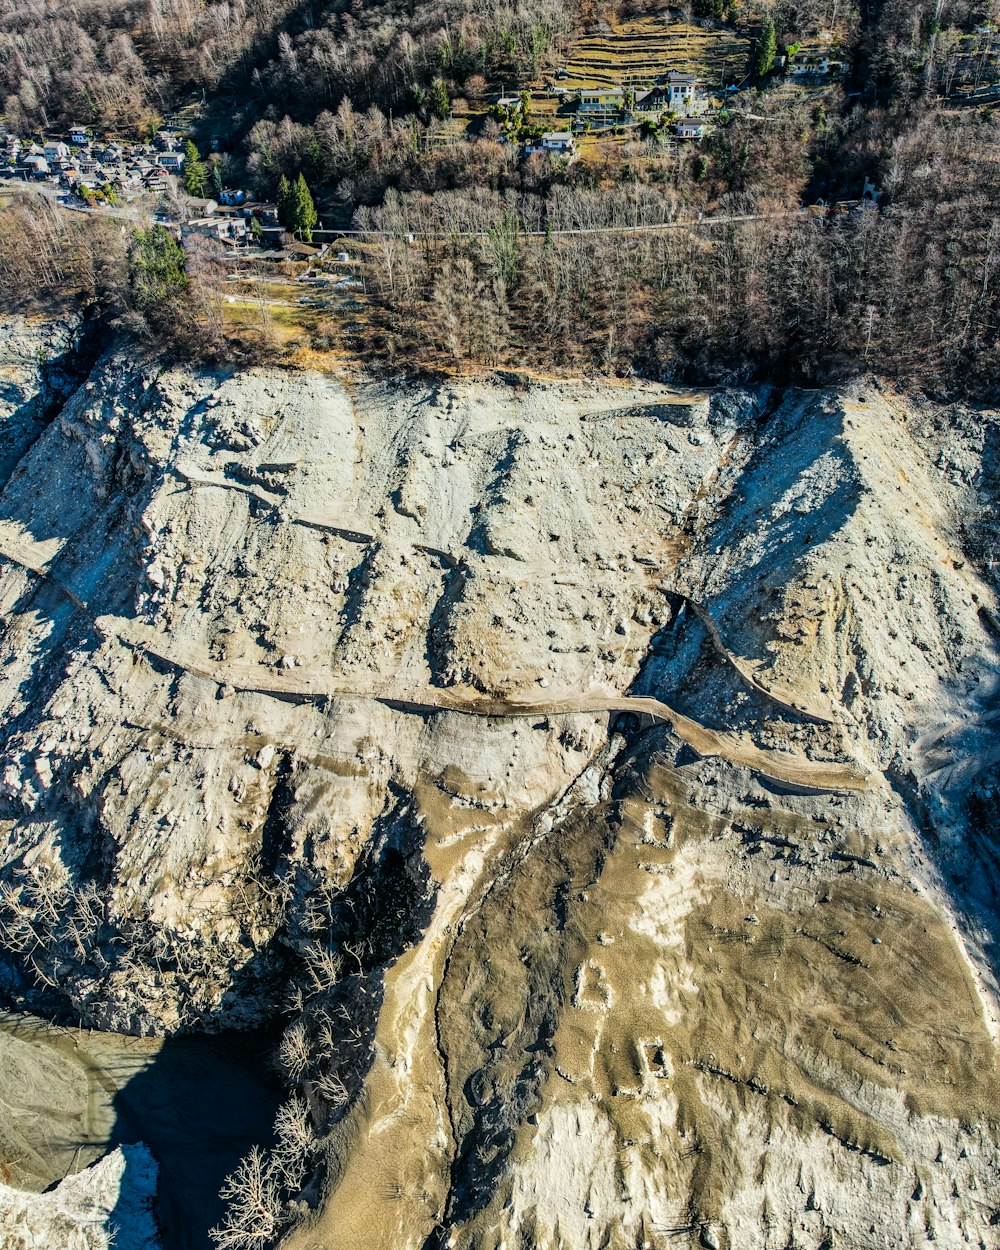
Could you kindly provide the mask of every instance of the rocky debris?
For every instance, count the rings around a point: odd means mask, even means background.
[[[0,497],[3,543],[32,557],[0,560],[0,647],[3,982],[6,992],[109,1028],[156,1031],[250,1025],[294,1013],[280,1051],[293,1098],[276,1153],[257,1168],[275,1234],[308,1213],[289,1246],[589,1248],[816,1245],[981,1245],[999,1205],[994,980],[989,954],[996,914],[995,575],[982,549],[983,518],[995,504],[995,413],[950,412],[867,384],[862,392],[675,395],[668,388],[559,383],[403,385],[257,370],[223,376],[175,368],[149,372],[111,356],[27,450]]]
[[[34,442],[79,384],[93,355],[87,332],[81,323],[70,318],[63,321],[5,320],[0,324],[0,427],[4,431],[0,446],[0,484],[7,482],[21,457]]]
[[[0,1183],[0,1250],[35,1250],[42,1246],[55,1250],[62,1247],[90,1250],[160,1250],[161,1243],[154,1213],[158,1165],[143,1144],[121,1146],[91,1167],[67,1177],[44,1194],[27,1193]]]

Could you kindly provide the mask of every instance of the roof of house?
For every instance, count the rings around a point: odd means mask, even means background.
[[[695,75],[681,73],[677,71],[671,71],[668,77],[668,82],[672,85],[697,85],[698,80]]]
[[[543,141],[558,142],[565,142],[572,141],[573,137],[571,131],[554,131],[544,133],[542,137]]]

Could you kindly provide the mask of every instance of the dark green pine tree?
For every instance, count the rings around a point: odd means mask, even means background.
[[[312,233],[318,222],[318,214],[310,191],[303,174],[299,173],[292,192],[294,207],[294,224],[293,229],[297,236],[307,242],[312,242]]]
[[[295,229],[293,196],[291,186],[286,176],[282,175],[279,182],[277,193],[277,215],[279,223],[284,229],[291,231]]]
[[[201,159],[197,148],[191,140],[187,140],[185,144],[184,179],[187,192],[193,197],[200,198],[204,196],[207,188],[208,172],[206,165]]]
[[[431,114],[440,120],[446,119],[451,113],[451,103],[446,82],[440,76],[433,80],[430,90],[429,105]]]
[[[165,317],[178,304],[188,287],[183,249],[170,232],[161,225],[155,225],[148,229],[135,231],[129,253],[129,285],[132,302],[142,312],[153,312]]]
[[[776,53],[776,34],[774,24],[770,18],[765,18],[757,44],[755,62],[755,74],[757,78],[763,78],[770,73],[774,65]]]

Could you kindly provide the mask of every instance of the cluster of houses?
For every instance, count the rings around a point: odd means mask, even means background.
[[[572,157],[576,152],[576,135],[649,124],[669,126],[669,133],[677,140],[701,140],[710,128],[709,114],[714,103],[706,85],[694,75],[673,71],[658,84],[648,87],[630,88],[619,86],[584,88],[571,95],[560,87],[553,90],[564,100],[559,110],[569,123],[564,129],[548,131],[526,143],[524,149],[527,155],[539,153]],[[503,96],[498,102],[499,110],[517,121],[524,108],[523,98]]]
[[[150,144],[95,139],[84,127],[73,127],[66,138],[54,138],[39,142],[24,142],[14,135],[0,136],[0,175],[51,184],[90,200],[129,202],[148,192],[166,190],[170,179],[180,176],[184,168],[183,132],[162,130]],[[234,246],[257,246],[274,249],[282,247],[283,235],[274,205],[250,202],[245,190],[223,190],[216,199],[186,200],[191,216],[175,225],[182,239],[198,235]]]
[[[580,90],[573,118],[574,130],[601,129],[615,126],[640,124],[645,121],[658,121],[668,114],[672,117],[671,131],[679,138],[700,138],[704,134],[707,123],[704,116],[711,106],[711,98],[705,84],[694,75],[675,71],[668,74],[662,83],[646,88],[606,87]]]
[[[84,127],[73,127],[67,139],[53,138],[40,142],[23,142],[17,135],[7,134],[0,141],[0,172],[6,175],[53,183],[78,192],[105,192],[110,188],[118,198],[129,200],[142,191],[163,187],[165,179],[182,174],[184,162],[181,133],[173,131],[161,131],[151,143],[94,140]]]
[[[284,232],[278,221],[276,206],[262,203],[250,203],[243,192],[229,192],[222,195],[219,202],[213,200],[193,201],[199,215],[181,222],[180,229],[182,239],[197,235],[230,246],[256,246],[270,250],[281,249],[284,239]]]
[[[780,58],[787,75],[792,79],[803,83],[826,81],[832,78],[842,77],[846,69],[845,64],[835,56],[830,49],[812,48],[795,50],[788,58]]]

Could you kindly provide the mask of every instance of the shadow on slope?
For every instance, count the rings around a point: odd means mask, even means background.
[[[273,1141],[273,1118],[283,1094],[267,1063],[275,1038],[265,1033],[225,1033],[213,1036],[187,1036],[165,1039],[149,1063],[139,1068],[115,1094],[112,1105],[116,1116],[108,1147],[144,1141],[159,1165],[158,1212],[164,1250],[212,1250],[209,1230],[221,1221],[224,1205],[218,1194],[225,1178],[254,1144],[267,1148]]]

